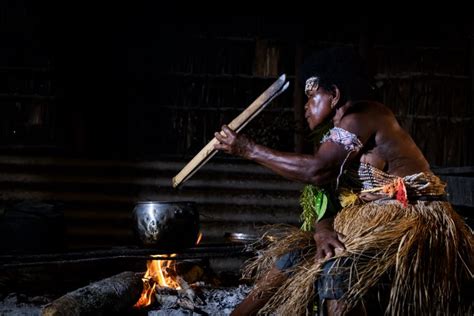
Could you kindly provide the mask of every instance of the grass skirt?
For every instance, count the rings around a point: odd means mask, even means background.
[[[344,242],[346,250],[336,257],[349,257],[354,260],[350,270],[349,290],[343,297],[348,309],[361,302],[371,288],[389,274],[391,282],[388,304],[385,311],[385,315],[473,315],[474,309],[473,303],[474,239],[473,232],[447,202],[435,201],[418,201],[405,207],[396,201],[375,201],[369,203],[344,208],[336,217],[334,223],[335,230],[345,236]],[[257,257],[250,260],[244,271],[244,278],[251,277],[259,281],[274,264],[275,260],[284,254],[297,248],[302,249],[304,258],[291,272],[290,276],[282,286],[275,289],[275,293],[259,314],[296,315],[305,315],[317,294],[314,284],[321,272],[321,267],[325,262],[315,263],[314,259],[316,251],[312,232],[303,232],[296,228],[279,226],[269,230],[268,235],[273,240]]]

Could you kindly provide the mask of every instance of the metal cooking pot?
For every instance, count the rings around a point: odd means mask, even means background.
[[[136,234],[144,246],[153,246],[162,249],[177,249],[191,247],[196,243],[199,232],[199,215],[194,202],[178,202],[156,201],[144,201],[136,204],[133,210],[134,229]]]

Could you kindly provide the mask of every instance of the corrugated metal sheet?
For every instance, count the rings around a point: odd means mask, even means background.
[[[178,190],[171,188],[171,179],[184,166],[186,162],[168,161],[156,161],[140,162],[68,159],[65,158],[0,156],[0,200],[9,203],[21,201],[43,201],[59,203],[65,217],[65,242],[68,248],[120,246],[135,244],[131,215],[134,205],[138,201],[152,200],[161,201],[195,201],[199,209],[204,242],[224,241],[224,233],[229,232],[256,233],[259,227],[266,224],[284,223],[298,225],[300,209],[298,201],[301,184],[288,181],[255,164],[237,160],[230,162],[210,162],[200,170]],[[451,201],[456,205],[473,207],[472,186],[473,181],[472,168],[446,168],[434,170],[447,182]]]
[[[44,157],[40,158],[16,157],[2,156],[0,160],[0,199],[5,202],[27,201],[40,201],[59,202],[64,213],[66,229],[66,243],[69,248],[130,245],[135,243],[132,226],[131,214],[135,202],[147,200],[165,201],[193,201],[198,204],[203,235],[203,242],[222,241],[226,232],[255,233],[258,226],[277,223],[298,224],[299,209],[298,200],[301,185],[287,181],[270,173],[257,165],[240,162],[228,163],[210,163],[205,166],[178,190],[171,189],[171,179],[186,163],[169,161],[135,162],[69,159]]]

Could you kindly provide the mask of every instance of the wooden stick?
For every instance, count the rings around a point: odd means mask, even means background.
[[[266,90],[240,114],[230,123],[228,124],[229,128],[236,132],[238,132],[263,110],[264,107],[270,103],[273,99],[284,91],[288,87],[289,83],[285,83],[286,79],[285,73],[283,74]],[[190,162],[172,179],[172,185],[176,189],[179,185],[187,180],[209,160],[218,152],[214,149],[214,145],[218,143],[217,139],[213,138],[208,144],[204,146],[198,154],[194,156]]]

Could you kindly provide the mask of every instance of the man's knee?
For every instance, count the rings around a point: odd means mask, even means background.
[[[299,262],[301,261],[302,257],[302,255],[301,250],[297,249],[299,250],[294,250],[287,253],[278,258],[275,263],[275,267],[279,270],[283,272],[288,272],[289,274],[291,270],[296,267]]]
[[[348,291],[349,287],[350,273],[351,269],[352,259],[348,258],[339,258],[337,259],[331,259],[326,262],[323,266],[323,270],[319,278],[318,278],[316,286],[319,298],[322,300],[337,300],[344,296],[344,294]]]

